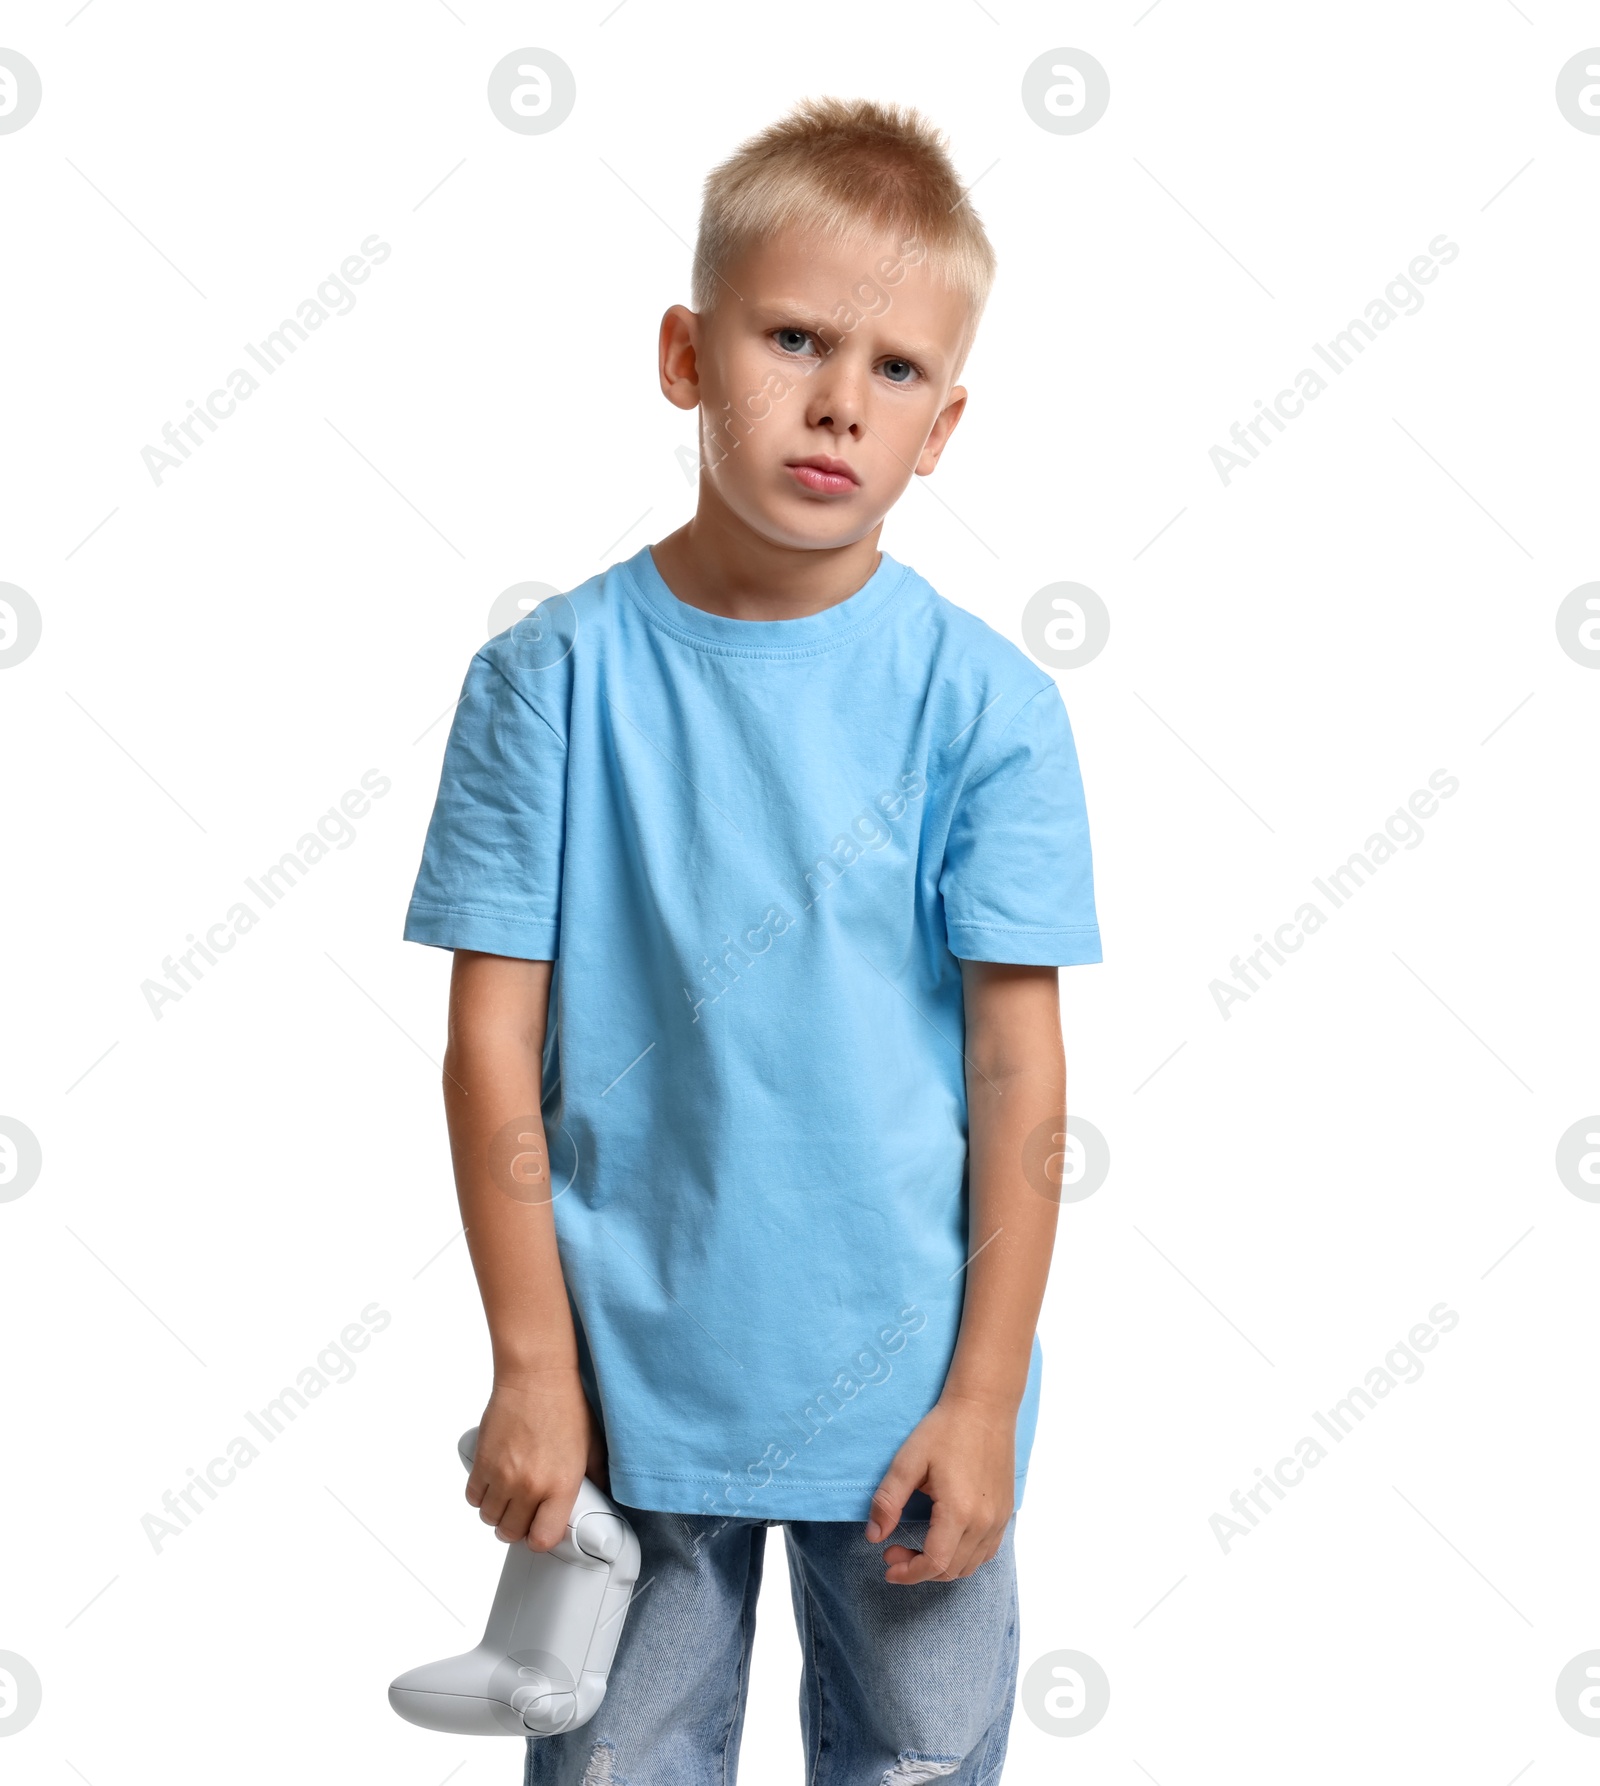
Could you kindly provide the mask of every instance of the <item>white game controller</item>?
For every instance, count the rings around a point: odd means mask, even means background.
[[[483,1641],[474,1650],[406,1671],[387,1690],[391,1706],[403,1718],[425,1728],[457,1734],[550,1735],[573,1729],[591,1719],[604,1697],[610,1667],[640,1567],[640,1546],[635,1532],[606,1494],[586,1478],[580,1486],[563,1540],[546,1552],[533,1551],[525,1542],[510,1543]],[[478,1428],[462,1434],[457,1451],[469,1472],[473,1466]]]

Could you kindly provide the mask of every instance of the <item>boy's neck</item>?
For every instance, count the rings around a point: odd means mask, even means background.
[[[877,544],[881,521],[864,537],[838,546],[790,547],[762,538],[718,502],[706,503],[704,490],[700,506],[692,520],[651,547],[655,567],[675,597],[690,606],[735,620],[768,621],[801,618],[839,604],[861,589],[882,562]]]

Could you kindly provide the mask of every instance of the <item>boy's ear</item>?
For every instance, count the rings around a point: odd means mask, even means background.
[[[659,334],[658,352],[661,389],[668,400],[681,409],[690,410],[699,406],[700,398],[697,357],[700,334],[700,317],[682,304],[670,307],[663,316]]]
[[[942,452],[964,409],[968,394],[965,387],[957,385],[951,389],[947,403],[936,419],[914,469],[917,475],[927,476],[935,469]]]

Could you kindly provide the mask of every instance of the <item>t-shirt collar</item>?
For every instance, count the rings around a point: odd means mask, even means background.
[[[757,656],[784,657],[829,648],[878,614],[908,568],[882,551],[879,564],[867,581],[847,598],[811,615],[768,621],[743,620],[719,615],[679,600],[661,576],[648,544],[617,566],[652,617],[663,627],[695,644]]]

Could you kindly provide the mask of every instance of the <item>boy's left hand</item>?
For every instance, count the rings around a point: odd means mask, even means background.
[[[905,1440],[874,1496],[865,1536],[874,1544],[898,1526],[908,1495],[920,1488],[933,1501],[933,1512],[922,1552],[900,1544],[887,1545],[882,1555],[889,1566],[884,1579],[891,1584],[912,1584],[927,1580],[952,1580],[970,1575],[997,1552],[1014,1508],[1014,1461],[1016,1410],[974,1398],[944,1395]]]

